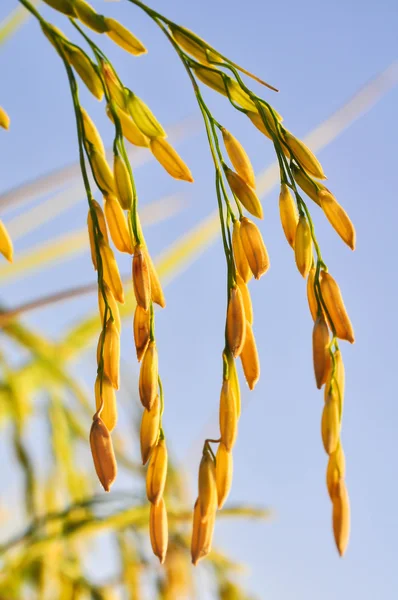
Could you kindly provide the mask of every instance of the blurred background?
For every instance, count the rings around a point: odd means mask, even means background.
[[[229,500],[230,518],[217,518],[213,570],[203,562],[194,573],[196,589],[174,598],[220,598],[221,569],[250,596],[265,599],[395,598],[398,592],[396,426],[398,415],[395,375],[397,322],[396,234],[398,213],[396,191],[398,75],[397,50],[398,4],[394,1],[365,2],[341,0],[320,5],[314,1],[275,3],[202,0],[197,3],[152,1],[149,5],[176,22],[191,29],[224,54],[279,88],[278,95],[253,83],[253,87],[285,117],[285,126],[301,139],[315,130],[312,141],[328,177],[328,185],[356,224],[358,244],[355,254],[345,247],[315,206],[311,208],[325,261],[339,283],[356,331],[355,346],[342,345],[347,381],[343,434],[352,516],[351,540],[345,559],[338,558],[331,531],[331,509],[325,483],[326,458],[319,435],[323,397],[314,384],[311,343],[312,324],[303,283],[279,223],[277,180],[269,169],[274,162],[273,145],[221,97],[207,88],[202,91],[216,118],[242,142],[255,167],[265,215],[261,229],[271,257],[271,269],[263,279],[250,286],[255,314],[254,328],[262,367],[261,378],[253,393],[242,385],[243,410],[234,458],[234,482]],[[136,422],[140,412],[136,391],[138,370],[132,336],[130,310],[123,323],[118,450],[128,457],[106,502],[94,476],[86,440],[94,398],[97,297],[95,292],[21,313],[1,330],[2,375],[0,452],[2,480],[0,504],[2,564],[13,581],[29,562],[14,545],[10,556],[3,545],[26,532],[30,517],[70,507],[70,496],[64,490],[96,499],[70,518],[91,523],[121,510],[124,526],[136,518],[137,536],[133,527],[120,542],[103,533],[82,541],[84,560],[77,568],[80,580],[107,587],[120,572],[120,556],[139,555],[135,563],[143,573],[143,598],[157,598],[164,573],[155,563],[147,546],[146,515],[122,512],[129,506],[144,505]],[[147,102],[190,167],[195,180],[194,185],[172,180],[147,152],[130,147],[148,246],[158,262],[166,287],[167,308],[156,315],[157,339],[166,405],[163,423],[176,472],[171,491],[182,521],[176,518],[176,543],[190,532],[187,514],[195,498],[197,469],[204,437],[217,435],[225,308],[225,264],[218,228],[210,218],[216,207],[213,167],[201,118],[187,75],[167,40],[142,11],[127,2],[91,1],[97,11],[118,19],[141,38],[150,52],[136,59],[96,34],[98,44],[114,63],[123,82]],[[5,311],[71,288],[95,283],[86,234],[87,204],[79,177],[74,117],[64,66],[32,18],[0,44],[0,103],[11,116],[11,131],[0,133],[0,211],[15,243],[14,265],[0,263],[1,309]],[[101,105],[81,85],[81,101],[111,148],[113,129]],[[76,41],[76,35],[66,18],[39,2],[42,15]],[[57,447],[64,427],[73,447],[67,475],[60,476],[64,451]],[[1,1],[0,21],[5,20],[18,4],[15,0]],[[130,259],[118,254],[121,273],[129,277]],[[259,519],[261,508],[272,510],[268,519]],[[30,507],[25,492],[35,487]],[[24,587],[24,598],[36,598]],[[246,566],[238,573],[235,562]],[[251,516],[241,516],[245,506]]]

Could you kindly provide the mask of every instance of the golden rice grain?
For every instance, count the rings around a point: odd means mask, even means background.
[[[150,509],[150,537],[153,553],[158,557],[161,564],[164,563],[166,557],[168,542],[168,528],[166,506],[163,498],[161,498],[158,504],[151,504]]]
[[[120,108],[114,105],[117,115],[119,119],[123,135],[131,144],[141,147],[149,147],[149,139],[145,136],[141,132],[136,125],[130,115]],[[108,104],[106,110],[107,115],[112,122],[114,122],[114,118],[111,110]]]
[[[332,454],[330,454],[327,467],[326,478],[326,482],[329,495],[332,502],[336,492],[336,487],[340,479],[344,479],[345,475],[345,457],[343,449],[340,440],[336,449]]]
[[[234,357],[240,356],[245,341],[246,323],[245,311],[242,296],[238,286],[236,286],[231,288],[227,311],[226,334],[229,348]]]
[[[246,209],[249,212],[254,216],[260,219],[263,219],[263,209],[261,203],[256,194],[254,189],[249,185],[246,182],[241,176],[230,169],[226,166],[224,166],[224,171],[230,187],[233,193]]]
[[[160,281],[156,268],[148,251],[145,250],[146,259],[149,271],[151,292],[151,300],[163,308],[166,306],[166,302],[162,287]]]
[[[218,508],[221,509],[225,502],[229,494],[232,482],[233,470],[233,461],[232,452],[228,451],[223,443],[221,441],[217,450],[216,461],[216,483],[218,504]]]
[[[327,179],[320,163],[316,157],[306,145],[288,131],[284,129],[283,135],[290,150],[294,155],[294,157],[301,166],[311,175],[319,179]]]
[[[120,335],[115,323],[109,320],[106,326],[104,343],[103,346],[103,351],[104,371],[115,389],[119,389],[119,374],[120,352]]]
[[[350,506],[348,492],[344,480],[342,479],[335,485],[335,492],[333,498],[333,529],[336,545],[340,556],[343,556],[346,550],[348,544],[350,532]]]
[[[131,181],[129,171],[123,159],[120,155],[114,155],[113,173],[117,194],[121,207],[126,210],[130,210],[133,200],[133,190]]]
[[[235,220],[233,224],[232,242],[232,246],[233,252],[236,268],[239,274],[246,284],[252,277],[252,273],[244,250],[241,239],[240,234],[240,229],[241,225],[239,220]]]
[[[156,345],[154,341],[150,341],[143,358],[140,371],[139,382],[139,392],[141,403],[147,410],[151,410],[156,398],[158,391],[158,355]]]
[[[102,61],[101,67],[102,71],[108,91],[111,98],[121,110],[125,110],[127,102],[127,92],[115,73],[112,67],[106,62]]]
[[[336,450],[340,434],[340,430],[339,407],[333,394],[329,393],[326,398],[322,415],[321,427],[322,439],[325,450],[328,456]]]
[[[330,223],[335,230],[345,243],[353,250],[355,249],[356,237],[355,229],[350,219],[345,211],[342,207],[328,190],[319,191],[319,198],[321,207]]]
[[[262,275],[266,273],[270,265],[269,256],[260,231],[256,225],[249,219],[242,216],[241,221],[240,235],[243,248],[251,270],[255,278],[259,279]]]
[[[217,511],[217,498],[216,475],[214,461],[207,447],[205,447],[199,468],[198,483],[198,494],[201,520],[204,521],[208,520]]]
[[[300,216],[296,231],[295,244],[295,259],[297,267],[301,275],[305,278],[307,277],[311,268],[313,259],[312,240],[310,227],[307,220],[304,216]]]
[[[254,324],[253,323],[253,311],[251,298],[250,293],[248,287],[238,273],[236,275],[236,281],[238,286],[241,293],[244,306],[244,310],[246,318],[250,325]]]
[[[188,167],[173,147],[162,137],[158,137],[150,140],[150,149],[157,160],[172,177],[179,180],[190,182],[194,181],[191,173]]]
[[[114,244],[119,251],[131,254],[133,253],[133,249],[126,217],[121,207],[119,202],[115,196],[111,194],[109,194],[104,197],[105,201],[105,215],[111,237]]]
[[[288,187],[285,183],[282,183],[279,198],[280,219],[285,236],[290,246],[294,249],[296,232],[299,219],[296,205],[292,195]]]
[[[251,324],[247,320],[246,327],[246,331],[245,342],[240,357],[244,374],[250,390],[253,390],[260,377],[260,365],[256,343]]]
[[[115,427],[117,423],[117,408],[115,391],[109,379],[106,375],[100,376],[98,374],[95,383],[95,390],[96,410],[99,411],[102,402],[102,410],[100,416],[108,431],[111,432]],[[100,384],[102,379],[102,385]],[[102,386],[102,392],[100,391]]]
[[[315,293],[315,282],[316,268],[312,267],[310,270],[307,281],[307,297],[308,303],[312,318],[315,322],[318,312],[318,304]]]
[[[82,80],[90,91],[98,100],[102,100],[104,93],[102,84],[96,66],[81,49],[70,44],[64,44],[62,49],[64,51],[68,61],[73,67],[79,75]]]
[[[209,518],[203,522],[201,518],[199,499],[197,499],[195,503],[193,518],[193,526],[191,544],[191,551],[192,563],[196,566],[199,561],[208,555],[211,550],[215,519],[215,513]]]
[[[236,441],[238,425],[237,406],[236,400],[234,396],[233,389],[230,380],[224,380],[223,383],[220,398],[219,416],[221,440],[228,451],[231,451]]]
[[[87,218],[87,224],[89,236],[90,248],[92,262],[95,270],[97,270],[97,250],[95,240],[95,232],[97,232],[99,239],[102,235],[104,243],[108,243],[108,235],[105,218],[104,214],[101,207],[97,201],[91,200]],[[94,228],[94,221],[96,221],[96,225]],[[94,220],[93,217],[93,212],[94,214]]]
[[[235,103],[239,105],[243,108],[249,111],[256,111],[256,107],[254,103],[246,92],[242,90],[238,83],[225,74],[213,69],[211,70],[204,67],[195,67],[194,70],[196,75],[201,82],[221,94],[230,98]]]
[[[138,361],[140,362],[146,350],[150,340],[150,311],[142,308],[141,306],[137,305],[134,313],[133,330],[137,356]]]
[[[132,269],[132,275],[135,297],[138,305],[147,310],[149,309],[151,298],[151,294],[150,277],[147,259],[144,249],[141,245],[137,245],[134,250],[134,255]]]
[[[116,20],[112,18],[105,17],[105,23],[107,27],[107,31],[106,33],[115,43],[128,52],[136,56],[147,53],[147,50],[140,40]]]
[[[163,496],[167,473],[167,464],[168,460],[166,443],[164,439],[160,438],[151,455],[146,478],[146,491],[148,500],[153,504],[157,504]]]
[[[95,179],[97,184],[101,190],[103,194],[115,194],[115,183],[113,175],[108,163],[104,155],[99,152],[93,147],[91,147],[89,153],[90,162],[93,173]]]
[[[124,303],[124,294],[123,287],[117,263],[112,250],[106,241],[102,239],[99,243],[103,269],[103,277],[111,292],[115,299],[120,303]]]
[[[104,156],[105,156],[105,150],[103,142],[101,137],[94,123],[84,108],[80,107],[80,110],[83,121],[84,133],[85,138],[90,144],[94,146],[95,150]],[[88,152],[90,151],[90,145],[87,146]]]
[[[320,389],[326,381],[331,369],[331,358],[329,349],[330,339],[328,327],[323,315],[321,315],[315,320],[312,337],[313,351],[313,359],[315,378],[318,389]]]
[[[353,328],[347,312],[344,303],[340,289],[338,285],[331,275],[327,272],[321,271],[320,286],[322,295],[328,314],[334,325],[337,337],[348,341],[353,344],[355,340]]]
[[[127,104],[128,110],[133,120],[141,132],[149,138],[166,138],[167,134],[148,106],[136,95],[133,92],[129,91],[128,95]]]
[[[112,440],[108,430],[100,417],[95,416],[90,431],[90,445],[96,472],[99,479],[105,491],[109,491],[112,484],[116,478],[117,470],[116,460],[114,454]]]
[[[221,130],[226,150],[231,161],[236,171],[249,186],[254,189],[256,185],[255,174],[249,158],[245,150],[239,141],[228,131],[223,127]]]
[[[150,411],[145,408],[143,413],[140,430],[140,443],[142,462],[144,466],[148,460],[150,455],[158,440],[160,423],[160,403],[159,396],[157,396]]]

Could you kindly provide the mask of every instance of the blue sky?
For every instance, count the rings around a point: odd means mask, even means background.
[[[351,540],[345,559],[339,560],[331,535],[331,509],[324,481],[327,462],[319,435],[323,396],[315,387],[311,359],[311,320],[306,302],[305,285],[297,271],[279,222],[276,188],[263,199],[265,217],[261,228],[270,253],[271,269],[261,281],[250,284],[255,312],[255,330],[263,372],[255,391],[249,394],[242,384],[244,405],[235,453],[235,471],[231,502],[247,502],[274,507],[275,515],[270,523],[217,521],[215,542],[250,567],[244,583],[261,598],[307,600],[395,598],[397,594],[398,472],[396,457],[396,352],[398,287],[396,277],[396,169],[398,130],[396,114],[398,91],[395,87],[370,111],[319,154],[331,188],[356,225],[358,242],[355,254],[346,248],[319,213],[311,207],[326,263],[340,284],[356,331],[356,345],[342,344],[347,380],[343,435],[352,512]],[[264,91],[265,97],[284,115],[286,126],[298,136],[304,135],[350,98],[362,85],[397,59],[398,8],[395,1],[359,1],[263,3],[259,0],[233,1],[157,2],[150,6],[192,29],[225,54],[280,88],[280,94]],[[220,385],[225,303],[225,270],[221,243],[215,244],[167,289],[168,308],[157,315],[157,331],[161,369],[166,395],[165,429],[175,458],[195,477],[203,435],[217,432],[217,409]],[[11,132],[0,136],[0,192],[76,160],[76,137],[67,81],[58,58],[33,20],[0,50],[0,102],[13,118]],[[116,17],[140,36],[150,53],[136,60],[105,41],[101,45],[114,61],[124,82],[144,99],[166,127],[198,113],[190,85],[179,62],[160,33],[144,14],[128,3],[92,2],[96,8]],[[136,171],[141,204],[181,191],[188,206],[175,219],[148,229],[149,245],[155,255],[216,207],[213,171],[203,128],[178,147],[194,174],[194,185],[173,181],[153,161]],[[10,306],[43,293],[94,279],[88,254],[2,289],[1,299]],[[244,144],[258,173],[274,160],[271,144],[213,93],[206,91],[205,96],[216,117]],[[26,321],[56,337],[96,302],[94,296],[54,309],[30,314]],[[85,199],[63,217],[22,239],[16,246],[17,253],[48,237],[85,226]],[[112,130],[103,114],[103,106],[82,91],[82,102],[101,128],[106,143],[111,144]],[[137,372],[128,323],[123,336],[123,357],[133,373]],[[42,13],[66,31],[59,16],[46,6]],[[95,366],[91,353],[85,362],[87,380],[94,376]],[[17,4],[11,0],[2,0],[0,20]],[[125,273],[129,263],[121,260]]]

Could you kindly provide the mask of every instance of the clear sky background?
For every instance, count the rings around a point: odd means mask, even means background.
[[[316,208],[311,205],[325,260],[341,287],[356,331],[356,345],[342,344],[347,380],[342,438],[347,460],[347,479],[352,511],[351,541],[344,560],[338,558],[331,532],[331,507],[325,484],[326,458],[319,433],[324,394],[316,390],[312,369],[311,346],[312,321],[307,306],[305,288],[280,227],[276,188],[263,199],[265,217],[261,227],[271,258],[271,269],[263,279],[250,285],[255,311],[255,329],[263,376],[252,394],[242,384],[244,405],[236,448],[234,481],[230,501],[272,506],[276,515],[267,523],[217,520],[215,543],[250,567],[244,584],[262,599],[282,600],[393,599],[398,595],[397,372],[397,224],[398,88],[394,88],[372,109],[319,154],[331,188],[356,225],[358,242],[355,254],[345,247]],[[280,88],[279,95],[263,89],[266,98],[284,115],[286,126],[300,138],[350,98],[366,82],[397,59],[398,6],[395,0],[365,1],[353,0],[264,2],[260,0],[201,0],[197,2],[152,0],[151,6],[201,35],[222,52]],[[219,241],[167,288],[167,308],[156,316],[160,366],[166,394],[165,428],[174,457],[195,477],[204,434],[216,435],[225,308],[225,269],[222,246]],[[12,129],[0,137],[0,192],[77,160],[76,135],[69,92],[61,62],[32,18],[0,51],[0,103],[11,113]],[[148,103],[166,127],[199,114],[186,74],[164,37],[141,11],[128,3],[92,2],[97,9],[118,18],[141,38],[150,52],[137,60],[101,38],[100,44],[115,62],[123,81]],[[187,206],[176,218],[148,229],[147,238],[154,256],[216,207],[213,170],[202,127],[177,147],[196,178],[193,185],[174,181],[153,161],[136,171],[141,205],[180,191]],[[88,253],[39,274],[23,278],[1,289],[1,300],[10,306],[48,292],[95,280]],[[243,142],[258,173],[274,160],[272,145],[246,119],[230,110],[226,100],[205,89],[205,97],[217,118]],[[29,315],[26,322],[56,338],[97,303],[95,296]],[[63,216],[17,242],[16,255],[44,239],[84,226],[87,211],[84,196],[79,204]],[[83,91],[82,102],[99,126],[106,142],[111,145],[112,129],[103,114],[103,106]],[[138,372],[128,323],[123,334],[123,353],[126,375],[133,378]],[[94,380],[95,362],[91,352],[79,368],[87,382]],[[55,12],[44,6],[43,15],[69,32]],[[1,0],[0,20],[17,4],[14,0]],[[121,260],[123,273],[129,272],[128,260]],[[15,213],[7,211],[5,221]]]

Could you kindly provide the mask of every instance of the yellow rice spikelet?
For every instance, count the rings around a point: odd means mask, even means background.
[[[160,403],[159,396],[157,396],[151,410],[144,409],[140,430],[140,443],[142,462],[144,466],[149,458],[151,453],[157,442],[159,434],[160,420]]]
[[[105,196],[105,215],[111,237],[114,244],[119,251],[130,254],[133,254],[133,249],[127,222],[126,217],[121,207],[119,202],[115,196],[111,194]]]
[[[106,62],[102,60],[101,67],[102,73],[111,98],[121,110],[125,110],[127,103],[127,92],[116,75],[112,67]]]
[[[160,438],[151,455],[146,478],[146,491],[148,500],[153,504],[158,504],[163,495],[166,480],[167,470],[167,464],[168,460],[166,443],[164,439]]]
[[[301,141],[288,131],[284,130],[283,134],[289,148],[294,155],[294,157],[303,168],[311,175],[319,179],[327,179],[323,171],[321,164],[309,148]]]
[[[235,399],[236,405],[236,410],[237,418],[240,418],[241,409],[241,405],[240,388],[238,376],[235,361],[231,353],[228,353],[226,357],[224,354],[224,359],[226,358],[228,365],[228,377],[233,395]]]
[[[161,498],[158,504],[151,504],[150,509],[150,537],[153,553],[159,558],[160,564],[164,563],[166,557],[168,542],[168,528],[166,506],[163,498]]]
[[[228,345],[231,352],[234,357],[240,356],[245,341],[246,327],[246,322],[245,311],[242,296],[238,286],[231,287],[230,296],[228,304],[226,328]]]
[[[149,267],[144,249],[141,245],[136,245],[134,251],[134,255],[132,269],[132,275],[134,291],[137,304],[146,310],[149,309],[151,298],[151,291]]]
[[[297,166],[293,164],[292,169],[293,175],[296,182],[300,187],[316,204],[320,206],[319,193],[322,191],[328,191],[326,187],[320,182],[315,180],[301,169]]]
[[[253,390],[260,377],[260,365],[256,343],[253,331],[251,324],[247,321],[246,326],[246,331],[245,342],[240,357],[244,374],[250,390]]]
[[[158,355],[156,345],[154,341],[151,340],[145,352],[141,366],[139,380],[139,392],[141,403],[147,410],[151,410],[157,396],[158,390]]]
[[[44,0],[44,2],[56,10],[71,17],[76,17],[76,14],[73,8],[73,3],[69,0]]]
[[[104,371],[115,389],[119,389],[119,374],[120,352],[120,336],[115,323],[109,320],[106,327],[103,349]]]
[[[260,201],[256,194],[254,189],[246,183],[246,182],[241,176],[230,169],[226,166],[224,166],[224,171],[230,187],[234,194],[242,204],[246,210],[259,219],[263,219],[263,209]]]
[[[13,262],[13,244],[8,232],[3,222],[0,219],[0,252],[9,262]]]
[[[255,174],[252,165],[248,156],[242,145],[240,143],[230,132],[223,127],[221,130],[225,147],[229,157],[237,173],[244,179],[246,183],[254,189],[256,185]]]
[[[97,221],[100,234],[103,236],[103,240],[108,244],[108,235],[105,218],[104,214],[100,205],[97,201],[91,200],[89,211],[88,210],[87,224],[89,236],[90,247],[92,262],[95,270],[97,270],[97,261],[95,239],[95,230],[93,216],[92,211],[94,211],[96,216],[96,221]]]
[[[337,391],[339,399],[340,405],[340,412],[342,412],[344,402],[345,384],[345,370],[343,361],[340,349],[339,349],[334,352],[335,366],[335,371],[334,378],[337,385]]]
[[[253,323],[253,311],[251,298],[250,293],[248,287],[238,273],[236,273],[236,281],[241,293],[244,306],[245,315],[248,322],[251,326]]]
[[[212,62],[216,62],[218,58],[217,54],[210,50],[206,50],[207,43],[195,34],[186,28],[182,29],[173,25],[169,25],[169,27],[175,40],[180,47],[203,64],[211,66],[208,57]],[[194,39],[185,33],[185,31],[193,35]]]
[[[134,317],[133,325],[134,339],[136,348],[137,358],[139,362],[140,362],[146,350],[150,340],[150,312],[141,307],[142,306],[137,305],[135,310]]]
[[[112,440],[109,432],[105,425],[99,416],[94,415],[94,417],[90,432],[90,445],[96,472],[99,479],[105,491],[109,491],[112,484],[116,478],[117,468],[113,447]]]
[[[103,407],[101,413],[101,419],[110,433],[115,427],[117,423],[117,408],[115,391],[109,379],[106,375],[103,375],[102,380],[102,394],[101,391],[101,376],[98,374],[95,382],[95,391],[96,409],[98,412],[103,402]]]
[[[279,198],[280,219],[285,236],[290,246],[294,249],[296,232],[299,219],[296,205],[292,195],[288,187],[285,183],[282,183]]]
[[[96,181],[103,194],[115,194],[115,184],[113,175],[108,163],[104,155],[103,155],[92,147],[90,150],[89,155],[91,167]]]
[[[128,52],[136,56],[138,56],[147,53],[147,50],[140,40],[116,20],[105,16],[105,23],[107,27],[107,31],[106,33],[115,43]]]
[[[98,33],[103,33],[107,31],[107,26],[104,16],[97,13],[91,5],[84,0],[73,0],[73,8],[78,18],[87,26],[93,30]]]
[[[129,112],[133,120],[141,132],[149,138],[166,138],[167,134],[148,106],[136,95],[129,90],[127,104]]]
[[[336,492],[336,487],[340,480],[344,479],[346,467],[345,466],[345,457],[341,442],[339,442],[337,447],[335,451],[330,454],[327,467],[326,478],[326,482],[329,495],[332,502]]]
[[[311,268],[313,259],[312,240],[310,227],[307,220],[304,216],[300,216],[296,231],[295,244],[295,259],[297,267],[301,275],[305,278],[307,277]]]
[[[191,545],[191,553],[192,563],[196,566],[199,561],[208,555],[211,550],[215,519],[215,513],[205,522],[202,521],[200,512],[199,499],[197,499],[195,503],[193,519],[193,527]]]
[[[259,229],[251,220],[243,216],[241,219],[240,235],[243,248],[251,270],[255,278],[259,279],[262,275],[266,273],[269,268],[270,264],[268,253]]]
[[[152,301],[158,305],[163,308],[166,306],[166,302],[162,287],[160,281],[156,268],[149,253],[147,249],[145,251],[146,257],[149,273],[150,279],[151,293],[151,297]]]
[[[275,123],[274,116],[275,116],[277,122],[283,121],[283,119],[279,113],[273,108],[273,114],[267,106],[263,105],[262,107],[263,109],[267,124],[272,133],[277,134],[277,127]],[[256,128],[260,131],[267,137],[272,140],[272,136],[267,128],[264,123],[261,115],[257,112],[248,111],[246,114]]]
[[[116,111],[118,116],[124,137],[132,144],[141,147],[149,147],[149,139],[145,136],[142,133],[138,128],[129,114],[128,114],[122,109],[115,106]],[[107,115],[110,120],[114,123],[114,118],[111,110],[108,104],[106,110]]]
[[[335,230],[344,242],[353,250],[355,249],[356,237],[355,229],[348,215],[342,207],[328,190],[319,191],[319,198],[321,207],[330,223]]]
[[[191,173],[188,167],[173,147],[162,137],[158,137],[150,140],[150,149],[157,160],[172,177],[179,180],[190,182],[194,181]]]
[[[315,283],[316,268],[312,267],[310,270],[307,281],[307,297],[308,303],[312,318],[315,322],[318,312],[318,303],[316,298],[314,285]]]
[[[217,490],[218,508],[221,509],[225,502],[229,494],[232,482],[233,470],[233,461],[232,452],[228,451],[223,443],[221,441],[217,450],[216,461],[216,484]]]
[[[98,100],[102,100],[104,93],[102,84],[95,65],[83,52],[83,51],[76,47],[66,43],[63,48],[69,63],[71,64],[78,74],[89,90]]]
[[[133,189],[128,169],[122,157],[118,155],[114,155],[113,174],[118,197],[121,207],[126,210],[130,210],[133,200]]]
[[[201,520],[204,521],[208,520],[217,511],[217,497],[216,474],[214,461],[206,445],[200,464],[198,479],[198,494]]]
[[[116,327],[120,334],[121,329],[121,325],[119,309],[117,303],[110,290],[106,283],[104,285],[104,289],[107,305],[108,303],[109,309],[107,316],[107,320],[112,316]],[[105,313],[105,307],[106,307],[104,299],[103,294],[100,288],[98,290],[98,301],[99,309],[101,324],[103,325]]]
[[[0,106],[0,127],[1,127],[7,130],[8,129],[9,129],[10,122],[10,118],[6,111]]]
[[[256,106],[245,91],[241,89],[238,83],[225,74],[218,71],[208,69],[204,67],[195,67],[194,70],[199,80],[206,85],[223,95],[231,98],[233,102],[239,105],[243,108],[249,111],[256,111]]]
[[[223,383],[220,398],[220,403],[219,416],[221,440],[228,451],[231,451],[236,441],[238,425],[237,406],[236,400],[234,396],[233,389],[230,380],[224,380]]]
[[[329,349],[330,339],[328,327],[325,319],[322,314],[315,320],[312,337],[313,351],[313,359],[315,378],[318,389],[320,389],[326,381],[331,370],[331,358]]]
[[[327,454],[329,455],[335,451],[339,442],[340,430],[339,408],[334,394],[329,392],[326,398],[322,415],[321,429],[323,445]]]
[[[103,142],[101,137],[94,123],[90,117],[85,109],[81,107],[80,110],[83,121],[84,133],[86,139],[89,143],[93,145],[96,150],[104,156],[105,156],[105,150]],[[89,152],[89,145],[88,150]]]
[[[242,280],[246,283],[251,279],[252,273],[244,250],[241,239],[240,229],[241,225],[239,220],[235,220],[233,224],[232,242],[232,246],[233,252],[236,268]]]
[[[346,340],[351,343],[355,341],[353,328],[344,304],[341,292],[338,285],[331,275],[328,272],[322,271],[321,274],[320,284],[322,296],[326,306],[326,308],[335,328],[337,337]]]
[[[113,252],[108,243],[104,240],[100,240],[100,251],[102,259],[103,269],[103,277],[111,292],[115,299],[120,303],[124,304],[124,291],[117,263]]]
[[[342,479],[335,485],[335,492],[333,498],[333,529],[336,545],[340,556],[343,556],[348,545],[350,530],[350,506],[348,492],[344,480]]]

